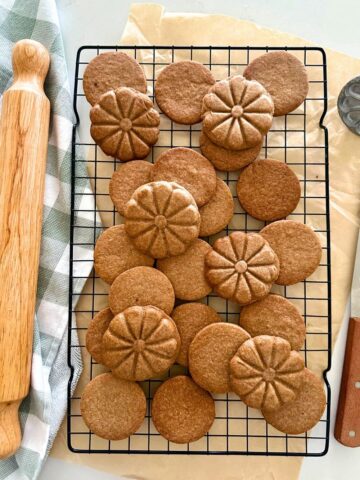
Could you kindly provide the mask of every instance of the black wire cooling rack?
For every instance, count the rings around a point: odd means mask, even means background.
[[[219,454],[283,455],[294,456],[322,456],[328,451],[329,437],[330,389],[326,376],[331,364],[331,315],[328,134],[323,122],[327,108],[327,84],[326,55],[322,48],[271,47],[117,46],[86,46],[79,49],[77,56],[74,95],[74,108],[77,119],[73,134],[72,173],[68,361],[71,371],[68,392],[68,446],[73,452],[95,453]],[[108,182],[118,164],[116,160],[105,156],[92,140],[89,133],[89,107],[82,90],[82,76],[88,62],[101,52],[121,50],[135,57],[143,67],[147,78],[149,96],[153,98],[155,79],[159,70],[171,62],[187,59],[197,60],[210,68],[217,80],[242,71],[252,59],[269,51],[287,50],[303,61],[307,69],[310,85],[308,96],[303,105],[286,116],[274,118],[273,125],[264,142],[261,157],[272,157],[287,163],[298,176],[302,187],[301,200],[295,212],[288,217],[311,225],[321,238],[323,251],[321,264],[315,273],[304,282],[288,287],[275,287],[274,291],[285,296],[297,306],[303,315],[307,328],[306,341],[302,351],[306,364],[324,375],[327,398],[327,408],[321,421],[311,432],[301,435],[285,435],[267,424],[259,412],[247,407],[233,394],[215,395],[216,419],[209,433],[199,441],[186,445],[176,445],[162,438],[153,426],[150,415],[150,404],[154,392],[162,380],[158,379],[141,383],[148,398],[147,416],[140,430],[128,439],[117,442],[104,440],[89,431],[82,419],[79,406],[82,390],[91,378],[103,371],[103,367],[93,362],[85,347],[85,336],[88,323],[98,310],[106,306],[108,286],[92,271],[83,292],[78,287],[85,278],[79,275],[79,265],[86,262],[90,269],[92,265],[92,252],[97,238],[103,228],[122,222],[108,197]],[[198,150],[201,125],[187,126],[175,124],[161,113],[161,134],[148,160],[153,162],[167,148],[184,145]],[[217,173],[225,180],[233,193],[235,205],[234,219],[224,231],[208,240],[212,243],[217,237],[235,230],[258,231],[264,224],[252,218],[241,209],[236,196],[236,184],[238,173]],[[240,308],[230,302],[209,294],[205,301],[216,309],[225,321],[237,322]],[[84,370],[74,394],[71,396],[74,373],[73,363],[80,354],[83,360]],[[93,241],[84,243],[81,232],[91,229]],[[182,367],[175,365],[167,376],[185,372]],[[86,166],[92,187],[87,187]],[[84,147],[88,149],[87,158],[81,157]]]

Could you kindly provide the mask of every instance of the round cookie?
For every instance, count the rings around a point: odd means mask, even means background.
[[[231,150],[238,150],[250,148],[260,144],[271,126],[274,108],[272,98],[260,83],[253,81],[249,81],[240,75],[236,75],[216,83],[209,93],[204,97],[203,106],[203,130],[213,143]]]
[[[231,220],[234,212],[234,204],[231,192],[227,184],[219,178],[217,177],[216,191],[210,201],[199,209],[201,219],[199,236],[209,236],[219,232],[225,228]]]
[[[214,194],[216,187],[216,175],[215,170],[211,163],[203,156],[194,150],[182,147],[177,147],[168,150],[161,154],[156,161],[152,173],[152,180],[157,181],[161,180],[166,181],[175,182],[182,186],[192,194],[199,208],[208,202]]]
[[[141,67],[137,61],[124,52],[106,52],[95,57],[86,67],[83,77],[83,90],[88,101],[92,106],[97,102],[102,94],[120,87],[130,87],[143,93],[146,93],[147,89],[146,77]]]
[[[275,283],[282,285],[291,285],[303,281],[313,273],[319,265],[322,254],[322,250],[319,238],[315,232],[308,226],[296,221],[290,220],[281,220],[270,224],[263,228],[260,233],[268,242],[278,257],[280,264],[280,273]]]
[[[113,318],[102,339],[102,358],[104,365],[111,369],[113,374],[117,377],[133,381],[143,381],[165,373],[175,361],[180,347],[180,337],[174,321],[162,311],[152,306],[135,306],[128,308]]]
[[[326,398],[322,382],[310,369],[304,368],[304,375],[303,384],[295,400],[282,406],[277,410],[272,412],[264,411],[262,412],[266,421],[275,428],[284,433],[294,435],[305,433],[314,427],[320,420],[324,412],[326,405]]]
[[[139,429],[145,417],[146,411],[146,400],[144,392],[138,384],[125,380],[116,378],[110,373],[104,373],[94,378],[85,388],[81,398],[80,405],[81,414],[87,426],[92,432],[101,437],[110,440],[119,440],[127,438]]]
[[[221,297],[238,303],[241,305],[247,305],[267,296],[274,282],[277,278],[279,273],[279,262],[274,252],[266,241],[258,234],[248,234],[238,231],[232,233],[228,236],[217,239],[213,246],[213,250],[209,251],[205,258],[205,274],[208,281],[213,287],[215,292]]]
[[[151,305],[156,307],[168,314],[173,310],[175,299],[173,287],[167,277],[161,272],[155,268],[139,266],[126,271],[119,275],[112,284],[109,293],[109,305],[112,312],[115,315],[132,306],[144,306]]]
[[[177,361],[180,365],[187,366],[188,364],[188,350],[190,345],[196,334],[206,326],[217,322],[221,322],[221,319],[215,310],[207,305],[200,303],[186,303],[176,307],[172,313],[172,318],[174,321],[180,334],[181,344],[180,350],[178,354]]]
[[[122,87],[115,90],[111,90],[103,94],[95,105],[91,108],[90,115],[91,125],[90,132],[93,139],[98,144],[105,154],[109,155],[123,161],[145,158],[150,152],[151,146],[157,142],[159,134],[159,129],[160,117],[158,112],[153,108],[153,104],[150,98],[134,89]]]
[[[101,341],[102,343],[102,338],[114,316],[109,308],[105,308],[97,313],[90,322],[86,334],[86,347],[88,351],[93,358],[97,363],[103,364],[102,352],[103,352]]]
[[[162,69],[155,83],[155,95],[158,106],[169,118],[178,123],[188,125],[197,123],[201,121],[201,110],[203,98],[208,92],[210,87],[216,82],[210,70],[200,63],[193,61],[180,61],[169,65]]]
[[[153,165],[152,163],[142,160],[134,160],[121,165],[113,174],[109,184],[109,191],[110,197],[117,211],[122,215],[124,215],[126,205],[137,188],[151,181],[150,176]]]
[[[230,380],[230,361],[233,357],[242,343],[250,338],[250,335],[240,327],[234,324],[221,322],[212,324],[204,328],[197,333],[189,348],[189,370],[191,375],[195,382],[203,388],[211,392],[218,393],[225,393],[231,391]]]
[[[276,294],[271,294],[263,299],[250,305],[246,306],[241,310],[239,323],[242,328],[249,332],[252,337],[260,335],[272,335],[281,337],[285,339],[290,343],[292,350],[300,350],[304,343],[306,331],[304,320],[296,307],[288,299]]]
[[[136,249],[126,233],[124,225],[116,225],[105,230],[99,237],[96,243],[94,251],[94,267],[96,272],[106,283],[111,284],[119,274],[131,268],[138,266],[152,266],[154,263],[154,259]]]
[[[274,103],[274,116],[284,115],[296,109],[305,99],[307,95],[309,87],[306,69],[303,63],[296,56],[284,51],[277,51],[264,54],[251,62],[246,68],[243,76],[250,80],[256,80],[262,84],[271,95]]]
[[[237,394],[246,405],[265,411],[273,411],[278,409],[283,405],[295,399],[303,382],[304,361],[297,351],[292,351],[289,342],[280,337],[263,335],[249,339],[242,344],[230,362],[230,379],[232,391]]]
[[[198,300],[204,297],[210,293],[212,289],[205,276],[204,271],[204,259],[207,253],[212,250],[211,246],[206,242],[197,238],[183,254],[173,257],[158,260],[157,264],[157,268],[167,276],[173,286],[176,298],[189,301]]]
[[[155,258],[162,258],[182,254],[193,240],[198,237],[200,226],[200,215],[194,199],[188,191],[176,183],[159,181],[146,184],[138,188],[132,196],[125,209],[125,229],[135,246],[141,251],[150,255]]]
[[[157,430],[163,437],[172,442],[181,444],[193,442],[204,436],[210,429],[215,418],[215,404],[210,394],[201,388],[192,381],[190,377],[184,376],[177,376],[164,382],[157,390],[152,401],[151,413],[153,422]]]
[[[300,183],[296,175],[287,164],[277,160],[267,159],[260,159],[253,162],[241,172],[237,185],[237,193],[240,204],[245,211],[255,218],[264,221],[272,221],[284,218],[294,211],[300,199],[301,192]]]
[[[199,140],[201,152],[213,165],[217,170],[230,172],[239,170],[249,164],[258,157],[262,147],[262,142],[255,146],[247,149],[239,150],[230,150],[219,146],[212,142],[202,130]]]

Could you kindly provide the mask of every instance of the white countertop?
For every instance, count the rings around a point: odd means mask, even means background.
[[[324,47],[330,47],[353,56],[360,56],[360,0],[291,0],[202,0],[162,0],[162,4],[170,11],[179,12],[222,13],[253,21],[260,24],[291,33],[312,41]],[[73,81],[76,51],[80,46],[88,44],[113,44],[120,38],[128,15],[130,0],[57,0],[58,7],[65,46],[71,86]],[[325,457],[304,459],[300,480],[312,480],[320,477],[326,480],[354,480],[360,477],[360,449],[345,448],[335,441],[331,432],[329,453]],[[49,458],[38,480],[73,478],[79,480],[114,480],[118,478],[101,472]],[[332,391],[332,402],[331,429],[333,429],[346,336],[347,322],[344,322],[333,355],[333,368],[329,375]]]

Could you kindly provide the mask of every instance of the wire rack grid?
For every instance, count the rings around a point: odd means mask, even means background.
[[[331,314],[328,134],[323,122],[327,108],[327,84],[326,55],[322,48],[273,47],[115,46],[88,46],[78,49],[74,95],[74,108],[77,118],[73,134],[71,214],[68,362],[71,370],[68,392],[67,436],[70,451],[86,453],[230,454],[309,456],[322,456],[328,451],[329,437],[330,389],[326,376],[331,364]],[[311,225],[318,234],[322,242],[323,254],[320,266],[314,274],[305,281],[290,287],[274,286],[273,291],[286,297],[298,307],[304,318],[307,329],[305,344],[301,352],[308,367],[323,373],[327,398],[327,408],[319,424],[310,432],[300,435],[285,435],[267,424],[259,412],[245,406],[235,394],[215,395],[216,419],[209,433],[201,439],[191,444],[179,445],[169,442],[160,436],[151,421],[150,406],[154,392],[163,379],[156,379],[142,383],[148,402],[146,418],[140,430],[128,439],[120,441],[107,441],[90,432],[82,420],[79,404],[83,387],[95,376],[105,369],[92,360],[85,347],[86,329],[91,318],[107,304],[108,287],[93,271],[83,291],[79,291],[79,282],[85,279],[77,273],[80,262],[92,262],[92,253],[96,240],[102,229],[122,222],[108,196],[108,183],[119,162],[104,155],[91,138],[89,132],[89,107],[82,89],[83,72],[90,60],[101,52],[122,50],[137,59],[144,69],[147,79],[149,96],[153,99],[154,83],[160,69],[174,61],[188,59],[197,60],[210,68],[217,81],[240,72],[256,57],[270,51],[287,50],[298,57],[306,66],[310,86],[308,95],[303,105],[286,116],[275,118],[271,129],[264,141],[261,157],[270,157],[286,162],[298,176],[301,184],[301,199],[296,210],[288,217]],[[174,123],[160,112],[161,120],[159,141],[153,148],[148,160],[152,162],[167,148],[185,146],[199,150],[199,137],[201,125],[185,126]],[[246,214],[240,207],[236,194],[237,172],[216,172],[229,186],[234,196],[235,210],[233,219],[224,231],[207,239],[211,244],[216,238],[235,230],[258,231],[265,225]],[[237,323],[240,310],[238,306],[211,294],[203,301],[215,308],[225,321]],[[78,354],[83,357],[84,371],[73,396],[73,361]],[[81,240],[81,229],[91,229],[94,241],[85,244]],[[93,209],[83,208],[80,200],[81,195],[94,197]],[[77,187],[87,181],[86,165],[92,188],[84,192]],[[185,372],[182,366],[174,365],[167,376]],[[87,159],[79,155],[83,146],[88,150]]]

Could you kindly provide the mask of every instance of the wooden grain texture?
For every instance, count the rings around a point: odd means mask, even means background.
[[[340,391],[334,436],[337,440],[345,446],[354,447],[360,446],[360,317],[352,317],[349,322],[343,370]]]
[[[27,395],[29,388],[33,334],[33,330],[41,234],[44,183],[47,151],[50,104],[43,90],[43,85],[49,66],[49,53],[40,43],[29,40],[22,40],[15,45],[13,52],[14,83],[3,95],[2,111],[0,125],[0,322],[0,446],[0,458],[12,453],[19,443],[19,426],[15,419],[19,401]]]

